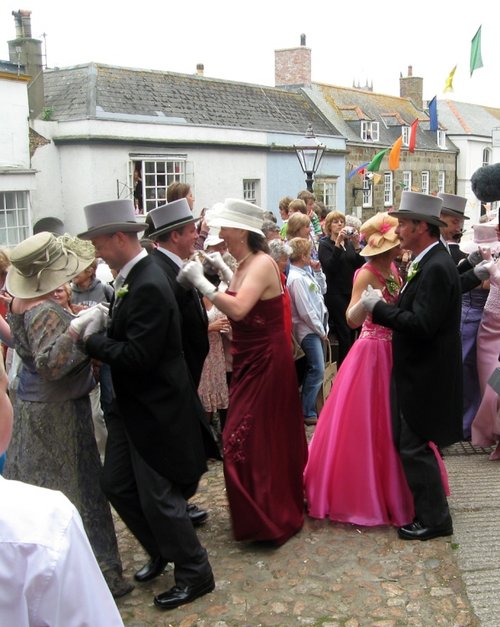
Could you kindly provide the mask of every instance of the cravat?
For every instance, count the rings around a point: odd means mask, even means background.
[[[115,279],[114,282],[113,286],[114,288],[115,298],[116,300],[117,293],[121,288],[125,282],[125,278],[120,274],[118,274]]]

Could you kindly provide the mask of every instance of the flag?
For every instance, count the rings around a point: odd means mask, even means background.
[[[348,180],[352,179],[352,177],[358,173],[366,167],[369,163],[370,162],[365,162],[356,168],[350,171],[350,172],[347,178],[348,178]]]
[[[470,75],[472,76],[474,70],[483,67],[483,64],[481,54],[481,30],[482,26],[480,26],[478,30],[474,36],[471,42],[470,67]]]
[[[376,185],[382,180],[382,176],[378,174],[375,173],[373,176],[373,184]]]
[[[430,121],[430,131],[438,131],[438,122],[437,105],[436,96],[429,102],[428,106]]]
[[[403,139],[401,135],[394,143],[390,150],[389,157],[389,169],[393,171],[397,170],[399,168],[401,147]]]
[[[389,148],[386,148],[376,154],[373,158],[369,163],[366,169],[372,172],[377,172],[379,169],[384,156],[389,150]]]
[[[417,129],[419,121],[418,117],[411,125],[409,141],[409,151],[410,153],[414,153],[416,144],[416,139]]]
[[[445,82],[445,86],[443,92],[444,93],[451,91],[453,91],[453,80],[455,72],[457,68],[456,64],[453,69],[451,71]]]

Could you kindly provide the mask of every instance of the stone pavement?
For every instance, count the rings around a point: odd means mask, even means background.
[[[153,595],[173,586],[172,570],[168,570],[155,581],[137,586],[131,594],[117,601],[126,627],[163,626],[207,626],[308,625],[330,627],[461,626],[498,626],[500,622],[500,534],[499,526],[500,502],[499,462],[490,462],[484,451],[463,443],[445,450],[445,462],[449,472],[452,495],[450,502],[454,516],[455,536],[424,542],[399,541],[393,528],[366,528],[307,519],[301,532],[278,550],[233,542],[225,493],[221,462],[212,462],[201,483],[194,502],[210,511],[210,521],[198,531],[201,540],[208,550],[216,579],[216,591],[190,604],[169,612],[158,611],[152,604]],[[146,560],[143,551],[117,518],[117,528],[125,572],[130,577]]]

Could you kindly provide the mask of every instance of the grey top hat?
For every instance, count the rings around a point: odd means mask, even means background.
[[[167,232],[183,227],[188,224],[195,222],[196,218],[193,215],[188,202],[184,197],[156,208],[149,212],[148,215],[153,223],[154,229],[148,232],[148,237],[155,238]]]
[[[446,223],[439,219],[442,205],[442,200],[434,196],[417,192],[403,191],[401,196],[400,209],[389,214],[398,218],[423,221],[440,227],[447,226]]]
[[[88,230],[77,236],[82,239],[91,239],[99,235],[110,234],[118,232],[137,232],[144,231],[146,227],[144,223],[136,221],[133,201],[126,199],[117,200],[93,203],[84,207],[84,211]]]
[[[464,219],[469,219],[469,217],[464,215],[465,209],[467,202],[467,198],[452,194],[442,193],[438,193],[436,197],[441,198],[442,202],[441,214],[444,214],[458,217]]]

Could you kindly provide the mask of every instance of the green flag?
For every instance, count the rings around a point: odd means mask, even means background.
[[[471,42],[470,67],[470,75],[472,76],[474,70],[483,67],[483,64],[481,54],[481,30],[482,26],[480,26],[478,30],[474,36]]]
[[[386,148],[376,154],[373,158],[368,165],[366,169],[369,171],[373,172],[377,172],[380,168],[381,163],[385,154],[388,152],[389,148]]]

